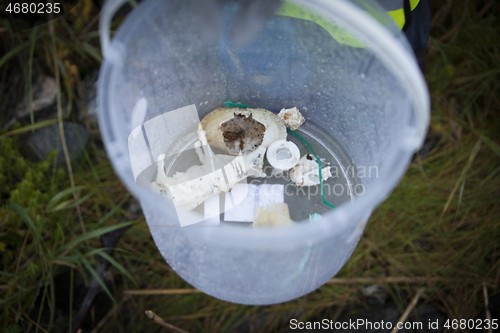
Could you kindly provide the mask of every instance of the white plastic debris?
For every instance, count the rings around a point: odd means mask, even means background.
[[[290,170],[289,174],[290,180],[294,182],[297,186],[312,186],[320,184],[319,177],[319,165],[315,157],[311,154],[307,154],[302,156],[296,166]],[[332,176],[329,165],[322,168],[322,177],[323,181],[327,180],[328,178]]]
[[[202,119],[199,127],[198,134],[201,130],[205,130],[208,143],[212,146],[220,149],[232,155],[238,155],[240,152],[245,155],[261,146],[267,148],[272,142],[286,138],[287,134],[285,126],[278,116],[272,112],[261,108],[219,108],[209,113]]]
[[[276,203],[266,206],[256,206],[255,209],[253,226],[254,228],[258,227],[277,226],[289,225],[295,223],[290,218],[288,206],[286,203]]]
[[[203,140],[195,142],[195,149],[200,161],[203,165],[193,165],[184,172],[178,172],[172,177],[166,176],[164,165],[165,154],[158,156],[156,181],[151,183],[151,188],[161,195],[173,201],[175,206],[188,210],[192,210],[202,203],[211,196],[221,193],[230,191],[237,183],[249,176],[260,177],[265,177],[265,173],[262,171],[265,148],[261,146],[257,147],[254,151],[244,156],[240,155],[236,157],[222,154],[214,154],[208,146],[204,131],[198,132]],[[227,179],[225,181],[224,172]]]
[[[277,170],[287,171],[296,165],[299,161],[300,157],[300,153],[299,149],[293,142],[284,140],[277,140],[269,146],[266,154],[268,162]]]
[[[278,117],[283,121],[287,128],[294,131],[296,130],[304,123],[305,119],[303,116],[296,107],[292,107],[294,108],[287,109],[283,109],[279,112]]]
[[[238,183],[231,191],[225,194],[224,221],[229,222],[253,222],[255,219],[254,215],[256,206],[268,206],[277,203],[283,203],[285,194],[284,185],[282,184],[259,184],[261,185],[243,183],[245,184]]]

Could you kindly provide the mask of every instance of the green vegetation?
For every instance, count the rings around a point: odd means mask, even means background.
[[[429,140],[421,154],[416,155],[400,184],[393,193],[374,213],[356,250],[338,276],[343,278],[374,277],[426,277],[426,283],[387,283],[383,285],[402,310],[420,287],[426,286],[423,301],[437,307],[450,318],[474,318],[484,309],[483,282],[492,297],[500,282],[500,119],[499,85],[500,79],[500,11],[493,1],[470,0],[460,3],[447,0],[441,8],[434,2],[431,38],[426,53],[426,77],[432,97],[432,117],[428,136]],[[74,13],[53,22],[56,37],[52,39],[49,25],[13,34],[4,21],[0,27],[0,97],[16,72],[23,75],[18,88],[28,94],[32,89],[29,78],[32,73],[43,72],[56,76],[55,63],[60,76],[60,90],[70,108],[56,120],[38,123],[35,117],[0,131],[0,328],[6,332],[45,331],[62,332],[68,327],[91,278],[97,274],[94,269],[98,257],[107,258],[98,236],[120,227],[116,223],[128,215],[134,202],[114,173],[107,159],[97,129],[87,124],[91,134],[91,143],[84,156],[69,167],[57,167],[54,153],[40,163],[27,162],[20,153],[23,132],[31,131],[32,127],[75,118],[73,106],[82,105],[80,79],[98,66],[101,59],[98,46],[96,18],[98,11],[92,0],[81,0]],[[336,320],[343,309],[367,305],[359,284],[329,284],[306,296],[287,303],[262,307],[241,306],[221,301],[200,293],[153,296],[124,296],[123,291],[129,289],[170,289],[190,287],[169,268],[155,246],[143,217],[127,223],[133,225],[121,238],[114,251],[110,280],[100,282],[104,289],[82,328],[90,331],[110,310],[115,309],[103,321],[103,332],[160,332],[162,327],[146,318],[145,310],[152,310],[168,322],[191,332],[234,332],[242,323],[254,332],[278,332],[287,330],[286,321],[293,317],[302,320],[320,317]]]

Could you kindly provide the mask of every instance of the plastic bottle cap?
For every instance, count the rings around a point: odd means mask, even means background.
[[[298,162],[300,158],[300,152],[297,146],[293,142],[284,140],[277,140],[270,145],[267,150],[267,159],[270,164],[276,169],[281,170],[288,170],[295,166]]]

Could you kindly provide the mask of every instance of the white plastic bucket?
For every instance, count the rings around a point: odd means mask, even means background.
[[[402,177],[414,151],[422,144],[429,121],[429,98],[426,86],[412,52],[401,33],[378,5],[364,1],[299,0],[286,3],[293,11],[262,16],[250,41],[242,46],[232,46],[231,31],[241,18],[239,3],[227,2],[213,11],[195,0],[145,0],[128,16],[110,42],[109,27],[112,16],[124,1],[106,1],[101,17],[101,40],[104,57],[99,80],[99,123],[106,148],[116,172],[127,187],[140,201],[156,245],[171,267],[190,284],[208,294],[227,301],[246,304],[272,304],[297,298],[320,287],[338,272],[354,251],[372,210],[385,199]],[[305,133],[320,142],[330,139],[339,146],[338,165],[354,166],[356,182],[364,190],[342,201],[336,209],[321,213],[321,218],[312,222],[301,221],[290,227],[266,228],[245,228],[227,225],[181,227],[174,206],[150,190],[137,184],[138,173],[155,163],[153,144],[147,137],[147,122],[176,110],[195,107],[199,119],[228,100],[277,111],[284,107],[298,107],[306,118]],[[183,134],[167,120],[164,134],[169,144],[182,142]],[[144,164],[134,162],[131,145],[144,148]],[[323,141],[316,131],[326,134],[328,138]]]

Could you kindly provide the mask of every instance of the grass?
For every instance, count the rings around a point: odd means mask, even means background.
[[[425,73],[432,99],[432,117],[426,147],[435,146],[416,155],[402,181],[393,193],[373,214],[356,250],[338,276],[347,279],[362,277],[427,277],[423,301],[435,306],[451,319],[475,318],[484,308],[483,281],[491,298],[498,290],[500,279],[500,121],[499,117],[500,39],[499,8],[493,1],[471,1],[458,3],[446,2],[440,7],[433,3],[432,36],[425,54],[426,68]],[[92,144],[81,161],[72,164],[75,186],[71,185],[67,166],[58,168],[54,154],[38,164],[26,161],[19,152],[24,132],[61,120],[40,121],[33,117],[26,123],[18,123],[0,133],[0,315],[0,324],[5,332],[44,331],[63,332],[68,326],[73,312],[79,304],[98,257],[104,254],[98,235],[117,227],[115,223],[129,214],[134,202],[114,173],[106,157],[98,131],[90,125]],[[190,288],[164,261],[155,246],[145,222],[140,219],[121,238],[113,257],[112,277],[85,322],[84,332],[96,326],[105,314],[114,309],[103,323],[102,332],[161,332],[162,327],[148,319],[144,312],[150,309],[168,322],[191,332],[236,332],[240,326],[251,332],[284,332],[289,319],[336,318],[348,309],[368,306],[361,290],[362,284],[327,284],[311,294],[290,302],[271,306],[255,307],[227,303],[200,293],[156,296],[123,296],[123,290],[140,288],[155,289]],[[37,32],[11,33],[8,28],[1,30],[0,95],[5,96],[10,77],[21,74],[19,91],[31,91],[31,72],[56,74],[55,65],[59,66],[61,91],[72,106],[81,104],[81,78],[99,65],[100,58],[95,20],[98,10],[91,1],[81,0],[76,14],[54,21],[56,36],[54,45],[47,26],[40,26]],[[422,283],[383,283],[395,303],[403,310]],[[77,206],[85,223],[86,234],[80,225]],[[59,117],[74,120],[74,111]],[[0,97],[0,107],[7,107]]]

